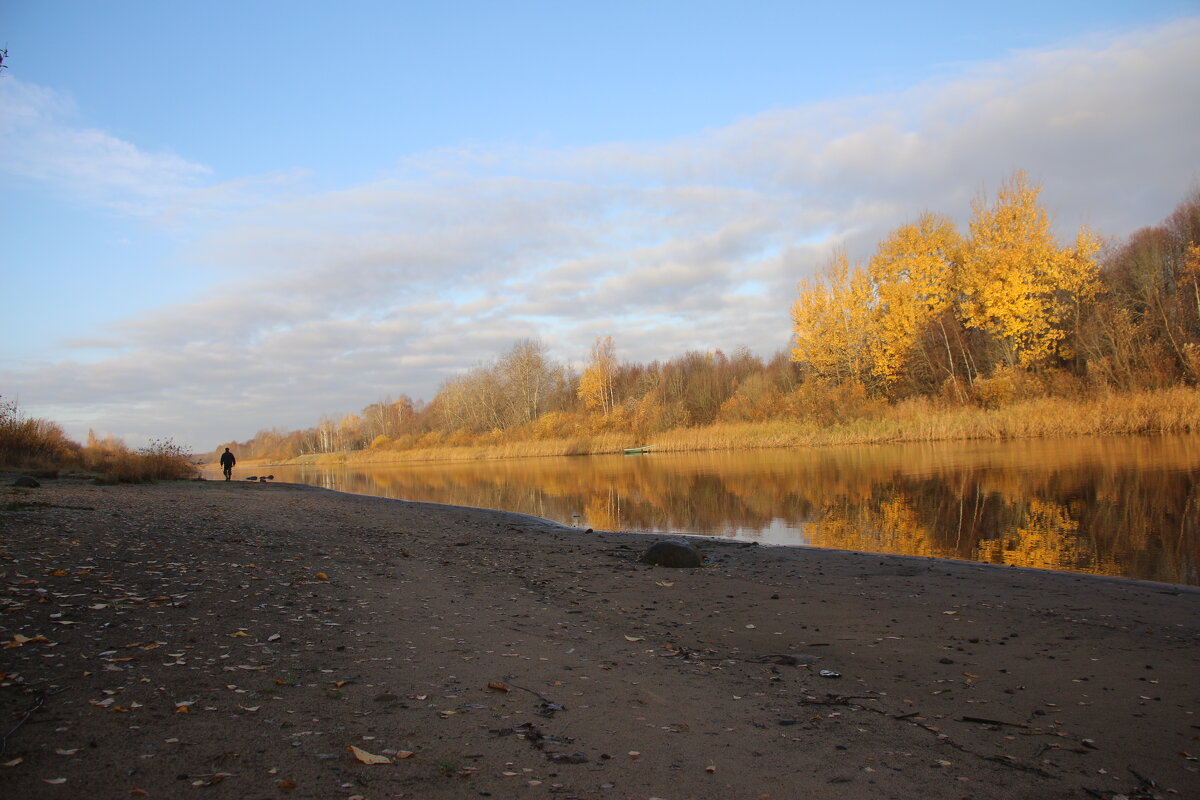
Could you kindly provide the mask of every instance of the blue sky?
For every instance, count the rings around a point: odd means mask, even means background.
[[[777,3],[43,2],[0,0],[0,45],[10,52],[0,85],[0,251],[5,301],[0,343],[0,393],[82,438],[90,427],[137,444],[166,435],[198,450],[269,427],[302,427],[402,392],[429,400],[445,377],[502,353],[518,338],[537,335],[562,362],[580,363],[596,335],[613,335],[622,358],[668,359],[690,348],[749,346],[766,357],[786,346],[795,283],[819,269],[839,246],[861,260],[887,231],[930,209],[965,222],[972,199],[1022,167],[1045,186],[1043,197],[1064,239],[1085,223],[1112,237],[1161,220],[1200,180],[1200,9],[1195,2]]]

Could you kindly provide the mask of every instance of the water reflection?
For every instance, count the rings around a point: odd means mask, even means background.
[[[1200,546],[1197,477],[1200,472],[1200,437],[1132,438],[877,446],[825,449],[567,458],[355,468],[273,467],[277,479],[304,482],[355,493],[518,511],[585,528],[694,533],[787,544],[963,559],[1196,584]]]

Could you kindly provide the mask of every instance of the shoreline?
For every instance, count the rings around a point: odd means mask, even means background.
[[[941,798],[1190,796],[1199,788],[1200,591],[1196,587],[956,561],[696,539],[710,564],[696,570],[655,568],[636,563],[640,551],[659,535],[584,531],[522,514],[348,494],[304,485],[209,481],[105,488],[61,478],[30,491],[4,486],[0,526],[2,708],[8,719],[30,714],[7,738],[0,765],[0,793],[30,798],[98,797],[175,797],[199,789],[214,797],[457,797],[678,798],[913,797]],[[363,764],[350,746],[393,762]]]
[[[724,544],[738,547],[751,546],[767,549],[793,549],[823,553],[843,553],[866,558],[883,557],[925,564],[948,563],[999,570],[1049,574],[1070,577],[1083,575],[1091,579],[1136,584],[1148,588],[1200,595],[1200,585],[1184,584],[1140,578],[1003,564],[952,558],[893,553],[875,553],[871,551],[822,547],[817,545],[768,542],[730,536],[718,537],[699,533],[679,532],[653,532],[634,530],[612,531],[578,528],[553,520],[519,512],[475,506],[467,506],[429,501],[416,501],[379,495],[360,494],[311,484],[272,481],[271,486],[286,486],[301,490],[313,490],[347,496],[368,497],[384,501],[436,508],[469,510],[510,517],[550,529],[586,535],[642,537],[655,540],[674,539],[688,539],[698,546],[708,542],[718,547]]]
[[[753,422],[716,422],[705,426],[673,428],[655,433],[626,430],[579,431],[548,438],[518,434],[497,438],[492,434],[467,435],[461,442],[450,444],[451,431],[433,431],[433,442],[407,435],[408,443],[324,453],[313,452],[289,458],[253,459],[247,462],[293,466],[384,465],[598,455],[621,455],[633,440],[653,439],[655,452],[702,452],[753,449],[819,448],[863,445],[912,444],[963,441],[993,441],[1118,436],[1195,435],[1200,429],[1200,389],[1177,384],[1166,389],[1107,393],[1085,398],[1038,396],[992,409],[971,405],[940,408],[926,400],[890,407],[882,413],[831,423],[810,419],[772,419]]]

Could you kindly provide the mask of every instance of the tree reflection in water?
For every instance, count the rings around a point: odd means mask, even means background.
[[[1197,484],[1200,469],[1200,437],[1124,437],[1101,439],[935,444],[567,458],[335,468],[295,467],[274,469],[278,478],[364,494],[516,511],[602,530],[668,531],[753,539],[764,542],[961,559],[1200,585]]]

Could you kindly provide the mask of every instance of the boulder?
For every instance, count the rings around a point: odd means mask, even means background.
[[[703,566],[703,556],[690,541],[683,539],[673,539],[656,542],[643,552],[639,559],[640,563],[673,568],[697,568]]]
[[[13,481],[13,486],[27,488],[39,488],[41,484],[33,477],[26,475],[20,475]]]

